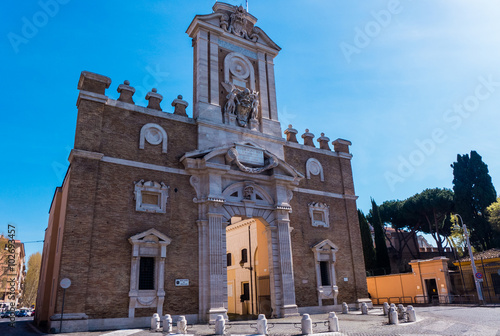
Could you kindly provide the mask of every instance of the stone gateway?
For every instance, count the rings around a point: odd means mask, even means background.
[[[306,313],[340,311],[342,302],[354,303],[368,296],[351,166],[350,141],[339,139],[332,142],[323,134],[318,140],[319,148],[313,142],[314,135],[307,130],[303,136],[305,144],[299,144],[291,124],[283,133],[278,118],[273,62],[281,49],[256,25],[257,19],[241,7],[216,1],[212,14],[195,16],[187,31],[194,47],[194,90],[192,118],[187,117],[188,103],[179,96],[171,97],[174,112],[162,111],[162,97],[153,87],[147,96],[148,107],[137,106],[133,84],[126,81],[118,86],[119,98],[114,100],[105,95],[112,81],[106,76],[84,71],[79,78],[78,114],[74,148],[69,156],[70,166],[62,186],[57,188],[51,206],[45,241],[35,321],[58,332],[61,318],[62,290],[58,285],[64,277],[72,281],[65,293],[63,332],[150,326],[152,316],[170,314],[174,322],[184,315],[189,323],[216,320],[220,314],[227,319],[236,315],[282,317]]]

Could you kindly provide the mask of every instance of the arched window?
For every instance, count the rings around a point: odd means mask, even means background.
[[[241,250],[241,260],[240,262],[244,263],[248,262],[248,251],[246,248]]]

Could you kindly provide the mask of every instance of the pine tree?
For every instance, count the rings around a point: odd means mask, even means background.
[[[362,244],[364,256],[365,268],[367,272],[373,271],[376,267],[376,260],[375,251],[371,234],[370,228],[367,220],[363,212],[358,209],[358,214],[360,227]]]
[[[494,242],[497,234],[492,228],[487,219],[487,215],[486,208],[496,201],[496,192],[488,172],[488,167],[482,160],[481,156],[476,151],[471,151],[471,154],[457,155],[457,162],[452,163],[453,172],[454,176],[453,183],[455,206],[456,212],[461,215],[463,220],[471,232],[470,239],[473,246],[479,250],[486,250],[494,247]]]
[[[379,208],[376,203],[375,200],[371,199],[372,206],[371,215],[372,225],[374,229],[375,241],[375,246],[377,269],[385,271],[385,275],[390,273],[390,261],[387,249],[385,235],[379,211]]]

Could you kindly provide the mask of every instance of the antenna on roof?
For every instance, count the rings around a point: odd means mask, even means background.
[[[248,0],[246,0],[246,11],[248,12],[249,11]]]

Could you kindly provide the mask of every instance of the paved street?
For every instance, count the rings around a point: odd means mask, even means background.
[[[467,307],[449,306],[447,307],[416,307],[418,318],[417,323],[403,323],[396,326],[387,324],[386,319],[382,314],[381,309],[373,309],[368,316],[364,316],[357,312],[353,312],[348,315],[338,314],[341,333],[330,333],[330,335],[350,335],[354,336],[369,335],[463,335],[500,336],[500,307]],[[300,330],[294,327],[294,323],[299,323],[301,318],[269,319],[270,326],[275,325],[270,330],[270,335],[300,335]],[[148,330],[137,329],[131,330],[110,331],[66,334],[60,335],[77,336],[130,336],[161,335],[161,333],[153,333]],[[18,321],[16,329],[9,328],[7,320],[0,321],[0,335],[11,335],[15,336],[26,335],[41,335],[28,326],[29,321]],[[232,322],[226,335],[246,335],[251,334],[256,331],[249,325],[255,322]],[[327,314],[319,314],[310,316],[316,324],[315,333],[327,332],[327,327],[322,324],[327,318]],[[206,325],[196,325],[189,328],[189,332],[194,335],[213,335],[213,329]]]

